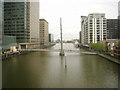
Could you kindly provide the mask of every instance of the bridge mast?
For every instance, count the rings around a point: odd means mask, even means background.
[[[62,33],[62,19],[60,17],[60,29],[61,41],[61,47],[60,56],[64,56],[63,46]]]

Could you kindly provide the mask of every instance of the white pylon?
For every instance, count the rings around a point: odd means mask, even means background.
[[[63,50],[63,46],[62,33],[62,19],[60,17],[60,29],[61,41],[61,47],[60,56],[64,56],[65,54]]]

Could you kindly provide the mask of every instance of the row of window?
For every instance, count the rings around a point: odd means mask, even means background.
[[[4,33],[18,33],[16,34],[23,33],[29,33],[31,31],[20,31],[22,30],[18,31],[12,30],[11,31],[7,30],[4,30]]]

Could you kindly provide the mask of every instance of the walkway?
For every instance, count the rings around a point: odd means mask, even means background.
[[[19,51],[34,51],[38,52],[41,51],[54,52],[60,52],[60,49],[22,49]],[[74,50],[68,49],[64,49],[64,52],[75,53],[85,54],[92,55],[96,55],[98,53],[88,52],[82,52],[79,50]]]
[[[103,54],[98,53],[98,55],[102,57],[112,61],[116,63],[120,64],[120,60],[115,58],[114,57]]]

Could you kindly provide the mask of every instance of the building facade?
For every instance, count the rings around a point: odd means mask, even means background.
[[[0,53],[2,52],[2,37],[3,25],[4,18],[3,15],[4,15],[3,12],[4,8],[2,7],[4,7],[3,0],[1,0],[0,3]],[[2,59],[2,55],[0,54],[0,60]],[[0,89],[1,87],[1,82],[0,84]]]
[[[120,0],[118,3],[118,39],[120,39]]]
[[[81,30],[79,33],[79,43],[81,43]]]
[[[86,16],[81,16],[81,43],[84,44],[88,44],[88,17]]]
[[[17,47],[16,38],[16,36],[10,36],[4,35],[3,38],[3,45],[2,49],[5,50],[9,50],[11,46],[12,47],[13,46]]]
[[[118,19],[107,19],[107,39],[118,39],[119,35],[117,34],[119,33],[118,28]]]
[[[40,45],[43,46],[48,46],[49,44],[49,38],[48,27],[48,23],[45,19],[41,19],[39,20],[40,24]]]
[[[106,31],[107,27],[107,22],[106,21],[105,14],[103,13],[92,13],[94,14],[90,14],[87,16],[82,16],[81,19],[81,34],[82,38],[81,36],[82,44],[96,43],[101,41],[106,40],[107,36],[107,29]]]
[[[29,2],[26,0],[23,2],[4,2],[4,34],[10,36],[16,36],[16,39],[17,43],[30,43],[39,42],[39,2]]]
[[[106,31],[107,27],[105,15],[104,13],[92,13],[94,14],[89,14],[88,17],[88,43],[96,43],[101,41],[106,40],[107,36],[107,29]]]
[[[118,3],[118,15],[120,18],[120,0]]]
[[[49,42],[52,43],[54,42],[54,35],[49,33]]]

